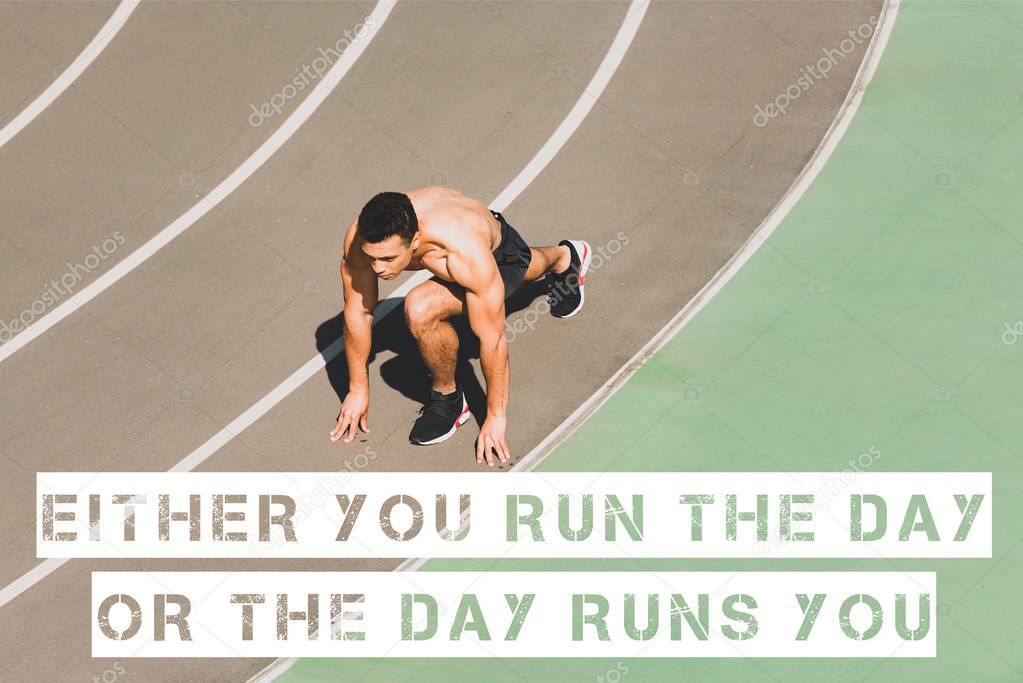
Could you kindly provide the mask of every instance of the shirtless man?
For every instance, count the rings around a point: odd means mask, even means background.
[[[557,246],[530,248],[500,213],[457,191],[442,187],[427,187],[403,193],[383,192],[370,199],[346,233],[341,264],[345,351],[350,373],[350,385],[330,440],[352,442],[359,428],[368,433],[367,417],[369,402],[367,362],[371,346],[373,313],[378,300],[378,278],[391,281],[402,271],[428,269],[435,277],[413,288],[406,297],[404,308],[408,324],[432,378],[431,397],[410,432],[410,442],[419,446],[448,440],[470,416],[466,400],[454,377],[459,338],[449,320],[464,313],[480,342],[480,359],[487,386],[487,413],[476,443],[476,463],[508,462],[510,456],[506,443],[509,378],[508,352],[505,337],[505,301],[521,284],[550,275],[552,280],[550,299],[552,315],[563,318],[576,315],[584,304],[583,279],[593,254],[585,241],[564,240]]]

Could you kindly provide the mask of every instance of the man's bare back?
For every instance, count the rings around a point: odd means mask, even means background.
[[[405,316],[432,379],[431,398],[410,433],[410,443],[426,446],[447,440],[470,417],[468,405],[454,378],[458,338],[448,319],[466,313],[472,330],[480,340],[480,359],[487,386],[487,413],[476,442],[476,462],[495,465],[495,459],[510,460],[506,437],[509,372],[504,300],[523,283],[550,275],[559,292],[550,309],[554,317],[570,317],[582,309],[584,276],[592,255],[585,241],[564,240],[556,247],[530,247],[500,213],[454,189],[427,186],[406,193],[388,192],[378,194],[368,202],[345,236],[341,268],[345,305],[343,309],[345,348],[350,374],[349,392],[344,401],[330,439],[351,442],[358,427],[368,432],[369,381],[366,366],[371,343],[373,314],[379,295],[379,279],[392,280],[404,270],[430,270],[436,277],[412,288],[405,297]]]
[[[449,245],[473,241],[479,241],[487,245],[489,251],[496,249],[501,240],[501,226],[484,204],[478,200],[471,198],[456,190],[442,187],[424,187],[406,193],[415,208],[423,241],[415,252],[409,270],[426,268],[443,279],[453,281],[446,264]]]

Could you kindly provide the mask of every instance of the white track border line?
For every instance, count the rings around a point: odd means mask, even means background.
[[[814,154],[784,196],[741,248],[683,308],[643,347],[606,382],[543,440],[514,466],[511,471],[529,471],[562,443],[587,420],[651,357],[684,328],[735,275],[774,231],[801,198],[820,172],[844,135],[861,103],[863,95],[879,64],[893,29],[901,0],[885,0],[878,29],[873,37],[847,96]],[[429,558],[408,558],[392,571],[415,571],[424,565]],[[273,677],[262,677],[274,671],[274,677],[287,670],[290,665],[277,672],[272,665],[252,681],[271,681]]]
[[[530,470],[562,443],[587,420],[648,360],[684,328],[724,287],[766,241],[803,196],[825,165],[844,135],[861,103],[864,93],[876,70],[893,28],[901,0],[885,0],[878,29],[873,37],[847,96],[810,160],[782,198],[744,244],[732,257],[684,307],[642,348],[606,382],[543,440],[513,467],[512,471]]]
[[[498,197],[505,207],[537,176],[561,148],[590,111],[617,69],[633,39],[646,12],[650,0],[632,0],[623,23],[606,56],[574,107],[526,167]],[[190,471],[211,456],[317,373],[331,360],[340,354],[343,348],[343,339],[339,338],[293,373],[270,392],[170,469],[171,473]],[[71,558],[48,558],[0,590],[0,608],[26,591],[67,562]],[[424,270],[407,280],[389,297],[378,304],[375,313],[376,322],[384,317],[400,303],[402,297],[413,287],[429,278]],[[383,17],[377,17],[375,9],[373,17],[382,23],[396,0],[387,0],[376,7],[387,6]],[[18,337],[7,343],[12,344]]]
[[[111,16],[92,40],[66,69],[39,95],[23,110],[0,130],[0,148],[26,127],[54,101],[85,71],[123,27],[141,0],[122,0]]]
[[[366,22],[375,21],[375,28],[362,37],[355,37],[338,60],[304,100],[269,138],[225,179],[190,209],[102,275],[8,341],[0,347],[0,363],[9,357],[104,291],[151,257],[158,251],[189,228],[228,196],[269,160],[311,116],[335,88],[380,31],[397,0],[379,0]]]

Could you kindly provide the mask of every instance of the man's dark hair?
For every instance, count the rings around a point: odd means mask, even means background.
[[[382,192],[370,199],[362,209],[358,218],[358,233],[366,242],[377,243],[397,234],[405,245],[409,245],[413,236],[418,231],[418,222],[411,200],[402,192]]]

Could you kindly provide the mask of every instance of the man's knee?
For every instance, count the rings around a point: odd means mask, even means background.
[[[442,319],[441,308],[438,304],[437,297],[429,290],[416,287],[405,298],[404,307],[406,319],[411,327],[419,327],[432,324]]]

